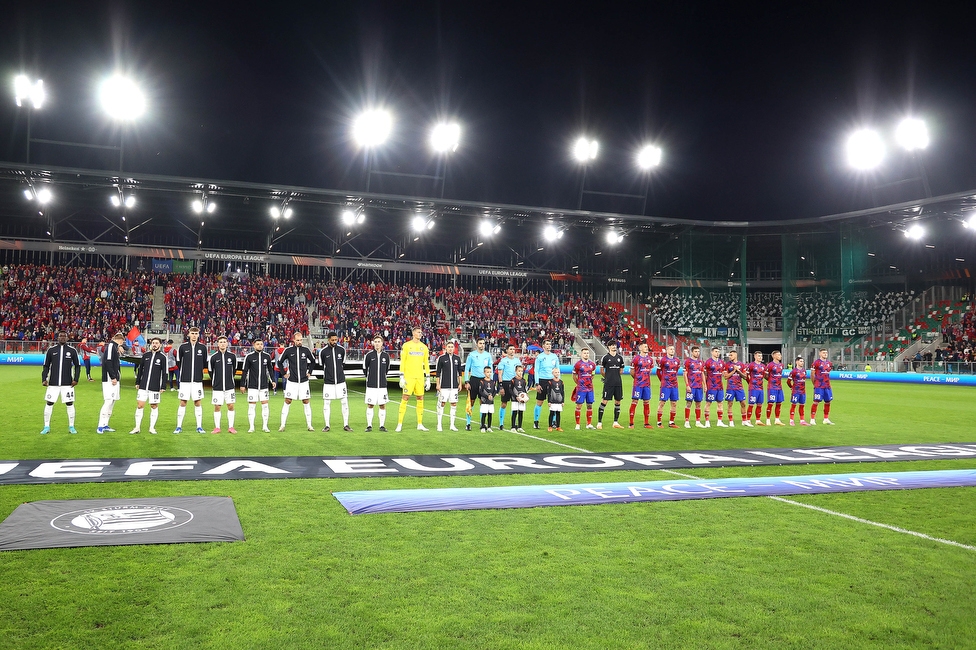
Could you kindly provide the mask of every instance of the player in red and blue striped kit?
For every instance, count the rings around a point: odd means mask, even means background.
[[[629,428],[634,428],[634,420],[638,401],[643,401],[644,421],[644,428],[651,428],[650,420],[651,374],[655,365],[654,358],[648,354],[648,345],[645,341],[638,346],[638,354],[633,357],[631,368],[631,373],[634,380],[631,405],[630,406],[630,417]]]
[[[580,430],[581,410],[584,401],[587,405],[586,418],[586,429],[593,429],[592,421],[594,397],[593,378],[597,367],[595,362],[589,360],[589,349],[585,348],[581,351],[581,360],[576,363],[573,370],[573,377],[576,384],[576,408],[575,412],[576,422],[576,429]]]
[[[743,387],[743,379],[746,375],[746,364],[737,360],[737,350],[729,350],[729,361],[726,362],[724,375],[727,381],[726,395],[728,424],[729,427],[734,427],[734,421],[732,413],[733,402],[740,402],[740,422],[744,424],[746,420],[746,399]]]
[[[816,425],[815,419],[818,403],[824,401],[823,424],[833,425],[834,423],[829,420],[829,416],[832,399],[832,392],[829,375],[832,369],[832,364],[828,359],[828,349],[820,349],[819,358],[814,361],[811,368],[812,370],[814,394],[814,401],[811,408],[810,425]]]
[[[727,426],[723,421],[723,412],[724,390],[723,383],[725,367],[725,362],[720,359],[721,353],[718,347],[713,347],[711,351],[711,357],[704,362],[704,369],[706,380],[706,391],[705,428],[710,427],[711,407],[713,402],[717,404],[717,426],[722,427]]]
[[[764,392],[763,392],[766,367],[763,361],[763,353],[757,350],[754,354],[754,361],[748,364],[746,368],[746,372],[749,380],[749,387],[747,419],[742,425],[750,427],[753,426],[752,419],[754,408],[757,416],[756,425],[763,425],[762,416],[762,406],[764,399]]]
[[[667,345],[665,356],[659,360],[657,373],[661,382],[660,397],[657,415],[657,426],[662,428],[662,415],[665,402],[671,401],[669,428],[677,428],[675,421],[677,408],[678,394],[678,385],[677,378],[681,363],[675,356],[675,345]]]
[[[807,422],[804,419],[804,413],[806,397],[806,384],[807,372],[804,366],[804,361],[802,356],[798,356],[795,360],[793,368],[789,374],[787,381],[788,385],[791,389],[790,427],[795,425],[794,416],[797,407],[799,404],[800,422],[800,426],[807,426]]]
[[[684,365],[684,373],[686,388],[685,428],[691,428],[690,420],[691,406],[693,400],[695,404],[695,426],[704,429],[704,425],[701,421],[701,406],[704,390],[704,374],[703,363],[700,358],[700,346],[693,346],[691,352],[691,358],[686,359]]]
[[[767,392],[766,425],[770,425],[770,416],[775,404],[775,425],[783,426],[785,424],[780,420],[781,408],[782,404],[785,400],[784,394],[782,388],[782,375],[784,367],[782,363],[782,354],[779,350],[772,352],[772,360],[766,365]]]

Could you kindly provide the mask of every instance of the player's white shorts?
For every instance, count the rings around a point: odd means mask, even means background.
[[[519,400],[515,400],[510,403],[512,411],[520,411],[524,412],[526,409],[526,403],[518,401]]]
[[[563,404],[554,404],[550,403],[549,408],[550,411],[555,412],[561,412],[563,409]]]
[[[486,404],[480,404],[480,414],[490,414],[494,413],[494,403],[488,403]]]
[[[194,401],[202,400],[204,396],[203,382],[179,382],[178,397],[181,401]]]
[[[160,403],[160,397],[162,393],[140,389],[137,392],[137,402],[149,403],[151,405],[155,405]]]
[[[113,387],[111,381],[102,382],[103,400],[110,400],[119,401],[121,398],[121,382],[117,382]]]
[[[365,391],[365,403],[368,405],[384,405],[389,402],[388,388],[373,388],[367,387]]]
[[[342,399],[347,397],[347,390],[346,383],[344,382],[337,384],[323,384],[323,400],[333,400]]]
[[[452,389],[442,389],[438,391],[438,401],[442,403],[448,402],[454,404],[458,403],[459,395],[459,389],[456,388]]]
[[[45,394],[45,401],[53,403],[58,401],[59,397],[63,403],[75,402],[75,388],[71,386],[47,386]]]
[[[288,381],[284,393],[284,398],[292,400],[305,400],[310,399],[310,387],[308,381],[302,382]]]
[[[269,401],[269,389],[247,389],[247,402],[250,403],[265,402]]]
[[[235,390],[226,390],[224,391],[212,391],[212,404],[216,406],[223,405],[223,404],[232,405],[236,402]]]

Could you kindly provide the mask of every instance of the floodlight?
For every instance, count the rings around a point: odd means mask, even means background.
[[[288,207],[287,207],[283,210],[282,214],[285,219],[290,219],[294,212],[292,208]]]
[[[133,208],[136,204],[136,199],[134,195],[130,195],[125,198],[124,203],[127,208]]]
[[[636,160],[639,168],[643,170],[648,170],[659,165],[662,158],[662,149],[653,145],[646,145],[638,152]]]
[[[545,241],[553,241],[560,237],[561,233],[555,226],[551,225],[547,225],[544,229],[543,234]]]
[[[359,214],[356,220],[357,223],[360,224],[364,223],[365,219],[365,214],[364,212]]]
[[[432,220],[431,220],[427,222],[426,227],[429,230],[433,229],[434,225],[434,221]]]
[[[281,209],[277,206],[272,206],[270,209],[270,214],[272,218],[277,219],[281,217]]]
[[[361,147],[371,147],[379,145],[386,141],[392,129],[392,116],[388,111],[375,109],[366,111],[357,117],[353,125],[353,137]]]
[[[422,232],[427,226],[427,221],[424,217],[420,216],[416,216],[412,221],[412,229],[416,232]]]
[[[342,213],[341,217],[343,224],[350,225],[354,224],[356,221],[356,215],[352,210],[347,210]]]
[[[885,155],[885,149],[883,141],[877,132],[869,129],[864,129],[854,132],[847,141],[847,152],[849,164],[856,169],[868,170],[878,167],[881,163]]]
[[[33,191],[29,188],[24,190],[24,194],[26,199],[31,201],[34,197]]]
[[[122,202],[117,194],[114,194],[110,196],[110,201],[114,207],[120,207]]]
[[[36,192],[36,197],[39,203],[46,204],[50,202],[53,198],[53,194],[50,190],[46,188],[42,188]]]
[[[974,213],[970,213],[968,220],[964,223],[964,227],[970,228],[976,230],[976,212],[972,212]]]
[[[576,142],[573,149],[574,158],[579,162],[583,163],[596,158],[598,150],[598,142],[595,140],[590,140],[584,137],[580,137]]]
[[[192,208],[195,213],[202,213],[204,209],[204,205],[202,201],[198,199],[192,202],[191,205]]]
[[[32,84],[28,77],[24,75],[19,75],[14,79],[15,97],[16,106],[22,106],[23,99],[30,100],[32,106],[35,110],[41,108],[46,97],[42,80],[38,80]]]
[[[206,207],[206,211],[211,214],[214,213],[217,207],[216,203],[212,202],[208,202]]]
[[[904,118],[897,127],[895,134],[898,144],[908,151],[912,151],[926,148],[929,143],[929,136],[925,122],[916,118]]]
[[[459,144],[460,132],[460,126],[456,123],[438,123],[431,129],[430,142],[431,146],[435,152],[440,153],[453,152],[457,150]]]
[[[121,75],[114,75],[103,82],[100,91],[101,102],[104,109],[112,118],[119,120],[132,120],[139,117],[145,112],[146,104],[144,95],[133,81]]]
[[[606,240],[608,244],[613,245],[622,242],[624,238],[623,234],[617,231],[613,230],[609,230],[606,235]]]
[[[910,239],[917,241],[921,239],[925,234],[925,229],[920,225],[916,223],[912,225],[905,230],[905,236]]]

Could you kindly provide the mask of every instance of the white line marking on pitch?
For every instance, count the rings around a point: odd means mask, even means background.
[[[892,525],[865,519],[852,515],[796,501],[783,497],[767,495],[766,498],[785,503],[809,509],[826,514],[841,517],[853,521],[928,540],[969,550],[976,551],[976,546],[968,545],[951,540],[936,537]],[[518,435],[585,453],[597,453],[585,449],[527,433],[513,432]],[[702,478],[669,469],[653,470],[672,474],[693,480],[703,480]],[[409,406],[415,408],[412,401]],[[460,415],[456,419],[461,420]],[[502,429],[506,432],[512,432]]]

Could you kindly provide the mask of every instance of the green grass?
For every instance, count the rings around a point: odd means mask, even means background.
[[[674,477],[656,470],[579,475],[163,482],[0,487],[0,518],[29,500],[178,495],[233,496],[248,541],[240,543],[80,548],[0,553],[0,639],[10,648],[268,648],[608,648],[960,648],[976,646],[976,553],[764,498],[579,506],[540,509],[349,516],[329,493],[337,490],[650,480]],[[333,408],[331,434],[305,432],[301,409],[293,408],[287,432],[173,436],[177,395],[165,393],[157,435],[131,436],[134,389],[128,384],[112,421],[119,432],[100,436],[93,432],[101,399],[98,383],[79,385],[77,436],[67,435],[64,407],[57,405],[52,434],[39,437],[43,396],[37,369],[0,369],[0,390],[6,410],[0,437],[3,459],[265,455],[364,455],[555,451],[558,445],[508,433],[417,433],[412,410],[403,434],[392,433],[397,403],[391,404],[391,434],[365,433],[361,395],[351,399],[354,433],[341,433],[338,405]],[[540,436],[595,452],[974,441],[975,391],[963,387],[835,383],[834,427],[797,428],[564,431]],[[976,490],[960,488],[790,497],[797,501],[976,546]],[[884,464],[697,469],[688,472],[705,477],[976,467],[976,459]],[[322,428],[321,399],[313,394],[313,423]],[[281,396],[272,399],[272,425],[277,425]],[[239,428],[246,429],[246,404],[240,403]],[[433,422],[433,398],[428,398],[427,426]],[[205,428],[213,424],[205,402]]]

